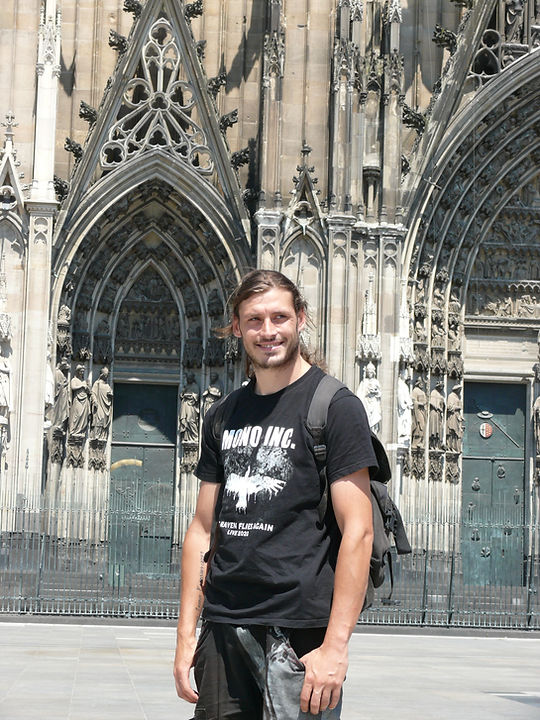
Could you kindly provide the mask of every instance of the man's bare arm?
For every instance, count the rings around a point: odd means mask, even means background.
[[[315,714],[337,705],[348,665],[348,643],[361,611],[367,586],[373,538],[372,511],[368,469],[363,469],[331,484],[331,496],[335,514],[342,536],[336,568],[333,600],[328,627],[322,645],[301,658],[306,670],[300,701],[302,711]]]
[[[204,598],[204,586],[207,568],[204,557],[209,548],[213,516],[219,488],[218,483],[201,482],[195,515],[185,536],[182,551],[181,593],[179,618],[177,629],[177,641],[174,665],[174,674],[177,693],[181,698],[193,703],[197,701],[197,694],[192,688],[189,681],[189,675],[196,647],[196,625],[202,609]]]

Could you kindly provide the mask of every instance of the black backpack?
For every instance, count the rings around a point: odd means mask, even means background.
[[[388,566],[390,583],[390,592],[385,601],[389,602],[392,595],[394,582],[392,562],[390,535],[393,535],[397,553],[401,555],[411,553],[411,547],[406,534],[401,515],[388,493],[387,484],[391,477],[391,472],[387,454],[380,440],[372,433],[371,439],[379,467],[370,477],[371,496],[373,516],[373,529],[374,533],[368,587],[363,609],[367,609],[373,602],[375,589],[383,584]],[[315,456],[323,489],[319,509],[319,517],[322,522],[327,510],[329,488],[326,476],[326,463],[327,451],[325,441],[325,431],[329,406],[332,399],[338,390],[346,386],[332,376],[325,375],[319,383],[311,401],[305,425],[313,438]]]

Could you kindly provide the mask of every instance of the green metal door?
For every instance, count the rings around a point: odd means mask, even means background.
[[[464,405],[465,425],[463,455],[462,534],[461,542],[464,582],[473,585],[519,586],[523,584],[524,562],[524,460],[526,388],[522,385],[470,382],[465,384]]]
[[[112,584],[123,584],[126,573],[141,572],[148,574],[163,574],[169,572],[173,525],[174,473],[177,391],[175,387],[167,386],[116,384],[115,388],[109,517],[109,573]]]

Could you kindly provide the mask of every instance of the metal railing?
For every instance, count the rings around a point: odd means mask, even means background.
[[[0,613],[16,613],[175,618],[178,613],[181,548],[174,540],[174,525],[179,523],[179,513],[172,508],[166,510],[122,509],[111,512],[72,508],[32,508],[21,498],[0,508]],[[361,616],[361,623],[527,629],[540,629],[540,606],[538,596],[540,581],[539,522],[499,526],[489,523],[491,533],[522,538],[524,550],[519,557],[517,572],[498,574],[497,565],[487,563],[491,573],[473,573],[464,565],[471,560],[462,553],[460,538],[469,538],[471,529],[464,520],[450,521],[423,517],[417,511],[417,520],[408,530],[413,550],[411,555],[393,558],[395,582],[391,599],[387,599],[390,589],[388,580],[377,593],[374,605]],[[473,532],[482,532],[483,525],[476,520]]]

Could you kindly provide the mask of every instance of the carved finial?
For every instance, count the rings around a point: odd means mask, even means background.
[[[387,23],[401,23],[403,18],[402,17],[402,13],[401,0],[390,0],[388,4],[387,11],[387,15],[386,19]]]
[[[203,11],[203,0],[197,0],[194,2],[186,5],[184,10],[184,14],[185,18],[189,21],[197,17],[202,15]]]
[[[139,18],[141,14],[142,10],[142,4],[137,0],[124,0],[124,4],[123,9],[125,12],[129,12],[133,14],[134,18]]]
[[[206,40],[200,40],[195,43],[195,49],[200,60],[204,60],[205,56],[205,50],[207,42]]]
[[[455,52],[457,45],[457,34],[443,27],[439,24],[436,24],[432,40],[435,44],[441,47],[447,48],[451,54]]]
[[[84,101],[81,101],[80,105],[79,116],[80,118],[85,120],[92,125],[96,122],[97,118],[97,113],[96,109],[92,107]]]
[[[83,150],[82,146],[78,143],[72,140],[71,138],[67,137],[64,145],[64,149],[72,153],[77,160],[81,158],[83,154]]]
[[[227,81],[227,74],[225,71],[221,71],[218,76],[209,79],[208,84],[208,89],[211,95],[216,99],[219,92],[221,88],[225,86]]]
[[[227,129],[232,126],[238,122],[238,109],[236,109],[222,116],[219,121],[219,126],[222,133],[225,134]]]
[[[62,202],[68,194],[69,190],[69,183],[64,180],[56,175],[55,174],[53,180],[55,193],[59,201]]]
[[[420,135],[424,132],[426,124],[426,119],[424,114],[412,109],[405,102],[403,105],[403,111],[402,115],[403,123],[406,127],[410,127],[415,129]]]
[[[128,48],[128,42],[127,38],[113,30],[110,30],[109,35],[109,46],[116,50],[121,54],[125,53]]]
[[[311,148],[307,143],[304,139],[301,152],[304,159],[303,161],[305,166],[307,159],[310,154],[312,150],[312,146]]]
[[[1,123],[2,126],[6,128],[5,135],[6,143],[13,143],[13,128],[18,126],[18,123],[15,122],[15,116],[12,110],[5,114],[6,121]]]
[[[236,170],[240,167],[249,163],[250,155],[250,151],[248,146],[239,151],[233,153],[231,157],[231,164]]]

